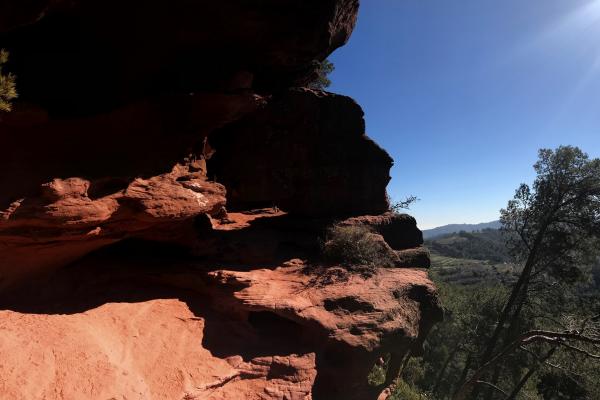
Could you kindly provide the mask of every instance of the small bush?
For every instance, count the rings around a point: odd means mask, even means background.
[[[405,210],[409,210],[412,205],[420,200],[417,196],[411,195],[400,201],[393,201],[389,195],[390,194],[385,194],[389,205],[389,210],[395,213],[401,213]]]
[[[381,386],[385,383],[386,379],[387,371],[391,357],[392,356],[388,353],[381,358],[380,361],[373,366],[367,378],[368,384],[373,387]]]
[[[375,267],[390,267],[395,265],[394,253],[385,242],[381,236],[373,233],[367,227],[361,226],[347,226],[335,225],[328,230],[326,238],[322,246],[322,254],[325,261],[330,264],[338,264],[351,271],[373,271]]]
[[[313,89],[324,90],[331,85],[331,81],[328,76],[334,71],[335,67],[327,58],[321,62],[318,61],[314,61],[314,71],[309,83],[307,85],[308,87]]]
[[[425,400],[429,398],[426,395],[421,393],[416,389],[411,386],[403,380],[400,379],[396,381],[396,385],[395,389],[392,394],[389,398],[389,400]]]

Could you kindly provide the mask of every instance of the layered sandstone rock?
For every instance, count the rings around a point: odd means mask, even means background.
[[[424,270],[382,268],[369,278],[349,274],[342,269],[311,271],[301,260],[292,260],[277,268],[244,271],[224,270],[208,271],[196,263],[172,257],[173,249],[161,255],[154,251],[123,247],[118,251],[105,251],[84,259],[46,279],[30,282],[11,297],[3,299],[8,308],[0,313],[0,353],[3,368],[0,383],[6,398],[101,398],[122,397],[138,399],[171,398],[209,399],[374,399],[384,387],[370,387],[365,379],[371,368],[380,357],[391,353],[396,360],[411,352],[418,354],[423,340],[431,326],[441,315],[435,291]],[[160,267],[165,260],[169,262],[169,269]]]
[[[314,60],[321,60],[348,40],[356,21],[359,0],[269,0],[254,2],[246,0],[208,1],[170,0],[4,0],[0,5],[0,30],[3,46],[13,51],[13,65],[20,78],[22,95],[46,106],[56,113],[72,115],[75,111],[88,114],[96,108],[105,108],[157,93],[238,90],[242,75],[253,77],[252,87],[262,91],[271,91],[303,83],[312,72]]]
[[[178,0],[6,0],[0,2],[0,47],[12,52],[8,69],[17,75],[20,96],[13,113],[0,115],[0,396],[9,399],[164,399],[376,399],[397,374],[401,358],[418,352],[432,324],[441,317],[435,291],[424,270],[430,261],[414,218],[389,212],[385,190],[393,160],[366,135],[362,109],[349,97],[302,88],[314,75],[315,65],[348,40],[357,16],[358,0],[232,0],[213,2]],[[396,268],[379,268],[370,276],[351,275],[343,266],[321,264],[318,246],[332,223],[366,226],[394,259]],[[376,360],[387,354],[393,355],[387,381],[382,387],[368,387],[366,376]]]
[[[107,399],[116,398],[139,399],[240,399],[309,399],[316,374],[315,353],[265,356],[245,360],[240,356],[218,358],[199,344],[204,338],[207,321],[195,315],[186,303],[176,299],[157,299],[139,303],[109,303],[81,314],[61,315],[36,315],[0,310],[0,327],[3,333],[0,348],[3,365],[0,386],[4,399]],[[251,334],[242,330],[239,334]]]
[[[15,202],[5,211],[0,213],[0,258],[1,272],[0,290],[5,289],[35,274],[49,271],[67,264],[94,250],[130,237],[151,235],[153,239],[176,240],[180,235],[173,237],[174,223],[180,231],[185,222],[201,214],[217,215],[225,205],[225,188],[220,184],[208,181],[201,174],[191,173],[187,167],[176,166],[172,172],[147,179],[137,178],[123,190],[98,198],[90,198],[90,182],[80,178],[57,179],[41,186],[39,197],[26,197]]]
[[[255,206],[275,205],[293,213],[313,216],[382,213],[388,209],[385,189],[389,181],[389,171],[393,162],[386,152],[365,135],[365,125],[361,108],[350,98],[329,93],[304,89],[293,89],[274,96],[267,106],[214,133],[211,137],[211,143],[217,152],[210,161],[211,171],[228,189],[228,200],[231,207],[244,208]]]
[[[294,327],[290,338],[317,352],[318,375],[313,393],[317,398],[362,399],[374,397],[382,389],[368,386],[365,378],[377,360],[388,353],[397,360],[412,352],[419,354],[423,339],[433,324],[440,319],[441,314],[433,286],[423,271],[382,268],[378,269],[375,275],[367,278],[338,271],[332,279],[331,270],[318,273],[307,273],[302,262],[290,261],[283,267],[272,270],[256,270],[248,272],[217,271],[211,274],[223,288],[233,288],[233,296],[217,304],[218,309],[233,310],[249,319],[273,321],[279,319]]]

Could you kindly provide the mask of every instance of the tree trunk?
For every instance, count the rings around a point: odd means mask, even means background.
[[[462,372],[460,378],[457,383],[457,388],[455,392],[454,390],[454,396],[457,396],[456,395],[463,385],[466,380],[469,371],[473,362],[474,356],[473,354],[469,354]]]
[[[483,354],[480,361],[481,366],[490,360],[496,347],[501,334],[513,308],[515,306],[524,286],[527,287],[532,272],[535,265],[539,247],[544,237],[547,228],[549,224],[550,218],[547,218],[547,221],[537,234],[536,239],[533,246],[530,250],[522,272],[521,273],[517,282],[513,288],[506,304],[501,314],[498,319],[496,326]]]
[[[511,392],[506,398],[505,400],[512,400],[516,399],[517,394],[521,391],[524,386],[535,372],[538,370],[542,363],[548,360],[554,353],[557,349],[557,347],[553,347],[542,359],[537,361],[522,378],[519,382]]]
[[[490,382],[492,385],[497,386],[501,373],[502,373],[503,365],[499,363],[494,370],[494,372]],[[483,396],[485,400],[492,400],[495,393],[498,393],[490,386],[486,386]],[[478,399],[480,386],[476,386],[473,392],[473,397]]]
[[[510,318],[508,328],[505,332],[501,343],[502,345],[510,343],[514,337],[510,338],[516,331],[517,326],[520,314],[527,297],[527,292],[529,285],[529,277],[523,285],[522,293],[517,302],[515,311]],[[493,378],[489,382],[496,386],[497,384],[502,372],[503,366],[500,362],[494,370]],[[484,399],[486,400],[491,400],[496,392],[490,387],[485,388]],[[479,387],[475,387],[473,398],[478,398],[479,391]]]
[[[409,350],[405,355],[400,355],[395,353],[391,353],[389,363],[387,367],[386,375],[384,384],[381,386],[389,387],[398,378],[402,371],[406,361],[405,360],[409,358],[411,353]]]
[[[449,355],[445,361],[436,378],[434,386],[432,390],[433,394],[437,394],[443,377],[448,366],[451,361],[453,360],[460,349],[462,343],[458,343],[453,350]]]

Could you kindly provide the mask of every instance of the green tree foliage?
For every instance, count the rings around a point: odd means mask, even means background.
[[[600,159],[591,159],[577,147],[563,146],[555,150],[543,149],[539,151],[539,160],[534,166],[537,176],[532,187],[522,184],[517,190],[514,198],[501,213],[503,228],[508,234],[507,249],[522,266],[519,275],[487,341],[469,378],[463,380],[456,399],[464,399],[470,392],[475,399],[481,397],[482,390],[478,384],[484,382],[488,385],[482,398],[492,398],[499,385],[507,386],[508,398],[513,398],[528,382],[540,366],[556,353],[558,349],[593,355],[592,349],[577,348],[579,342],[593,346],[600,338],[595,326],[590,327],[587,315],[593,310],[569,307],[578,297],[573,291],[573,286],[585,276],[585,271],[599,259],[600,251]],[[513,374],[512,382],[502,382],[502,376],[507,371]],[[566,324],[564,318],[586,322]],[[523,349],[530,354],[514,355],[514,351]],[[568,329],[576,329],[577,335],[567,334]],[[524,366],[522,360],[529,360]]]
[[[435,325],[425,342],[423,358],[416,358],[425,372],[416,379],[412,380],[402,374],[403,390],[398,389],[398,398],[404,398],[407,384],[413,392],[427,394],[424,398],[436,400],[451,399],[461,383],[476,366],[477,359],[491,335],[511,289],[511,285],[503,285],[484,276],[479,279],[479,283],[466,285],[462,282],[445,282],[439,274],[441,266],[433,262],[431,276],[438,288],[444,311],[444,321]],[[597,362],[582,355],[556,351],[547,362],[553,366],[542,364],[520,391],[520,399],[552,400],[559,399],[580,399],[576,393],[588,393],[586,400],[600,398],[600,373]],[[545,300],[540,303],[525,307],[519,320],[518,329],[527,331],[539,327],[561,330],[573,329],[579,324],[559,316],[566,314],[575,314],[578,309],[599,309],[600,286],[592,279],[570,287],[567,294],[564,287],[555,291],[562,294],[551,301]],[[508,391],[515,386],[530,367],[536,365],[535,357],[523,351],[517,351],[503,359],[504,367],[499,375],[497,385]],[[542,381],[543,377],[550,374],[559,374],[563,382]],[[552,347],[541,345],[530,349],[543,355]],[[553,397],[553,388],[562,389],[562,397]],[[484,392],[476,396],[468,396],[467,399],[484,399]],[[557,325],[546,319],[558,314]],[[494,392],[493,399],[505,399],[504,395]]]
[[[555,400],[561,399],[584,400],[600,399],[600,162],[591,158],[575,147],[560,147],[554,150],[541,150],[539,159],[535,166],[537,176],[532,186],[522,185],[502,213],[503,233],[495,232],[485,240],[474,240],[463,233],[441,238],[443,249],[462,257],[480,254],[484,257],[492,257],[497,253],[511,256],[510,279],[490,280],[489,275],[473,276],[478,282],[459,280],[447,281],[448,259],[463,264],[464,273],[488,265],[484,262],[467,264],[468,259],[437,256],[433,258],[431,275],[439,289],[445,312],[445,320],[434,327],[427,340],[423,357],[419,360],[425,373],[415,381],[402,379],[418,393],[427,393],[427,399],[443,400],[448,399],[506,400],[517,399]],[[500,236],[504,242],[504,249],[497,248]],[[482,239],[481,232],[472,234]],[[468,240],[478,244],[465,244]]]
[[[501,221],[505,231],[514,233],[507,244],[509,250],[515,258],[527,265],[523,277],[525,281],[530,279],[529,272],[548,275],[559,278],[570,278],[579,273],[575,270],[578,266],[594,264],[599,254],[600,215],[600,159],[591,159],[577,147],[564,146],[556,150],[542,149],[539,154],[539,160],[534,167],[538,175],[532,188],[523,183],[517,190],[514,199],[509,202],[507,208],[501,211]]]
[[[311,80],[307,86],[314,89],[323,90],[327,88],[332,84],[329,78],[329,74],[333,72],[335,68],[334,64],[327,59],[326,59],[321,62],[315,60],[315,66],[313,76]]]
[[[587,390],[579,385],[565,373],[558,371],[551,371],[541,376],[537,385],[538,393],[542,396],[544,400],[585,400],[590,398]]]
[[[429,335],[424,347],[425,352],[422,360],[424,372],[421,379],[415,381],[415,385],[421,390],[431,394],[430,398],[439,399],[449,398],[455,389],[466,367],[474,362],[474,358],[485,342],[485,338],[491,334],[491,329],[501,310],[507,291],[505,287],[498,285],[489,285],[486,281],[476,285],[466,286],[444,283],[433,273],[433,278],[439,291],[444,310],[444,321],[436,325]]]
[[[14,75],[10,73],[6,74],[4,73],[3,69],[9,58],[9,53],[2,48],[0,51],[0,112],[8,112],[12,110],[12,101],[17,97],[16,84],[16,80]]]
[[[430,398],[425,395],[421,393],[412,385],[411,385],[402,379],[399,379],[396,383],[395,388],[388,400],[427,400]]]

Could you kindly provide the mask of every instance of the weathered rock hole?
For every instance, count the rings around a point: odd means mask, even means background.
[[[103,179],[92,181],[88,190],[88,197],[93,200],[94,200],[110,195],[114,194],[126,189],[130,183],[130,179],[126,178],[107,178]]]
[[[293,335],[295,337],[302,328],[300,325],[288,319],[282,317],[272,312],[264,311],[258,312],[251,312],[248,317],[248,321],[253,328],[257,330],[259,334],[271,335],[275,332],[284,336]]]
[[[312,344],[315,338],[307,327],[269,311],[249,312],[247,319],[249,325],[255,331],[258,341],[252,345],[252,352],[238,352],[247,359],[268,354],[286,356],[290,354],[303,354],[314,351]],[[285,371],[281,371],[276,373],[285,375]]]
[[[281,363],[272,363],[271,367],[267,376],[267,379],[280,379],[288,377],[293,377],[297,374],[298,370],[294,366],[288,365]]]
[[[361,334],[363,332],[356,326],[354,326],[350,329],[350,333],[353,335],[357,336]]]
[[[337,299],[328,299],[324,301],[324,306],[326,310],[332,312],[338,310],[347,311],[351,313],[360,312],[372,312],[376,310],[371,303],[364,302],[354,297],[349,296]]]

